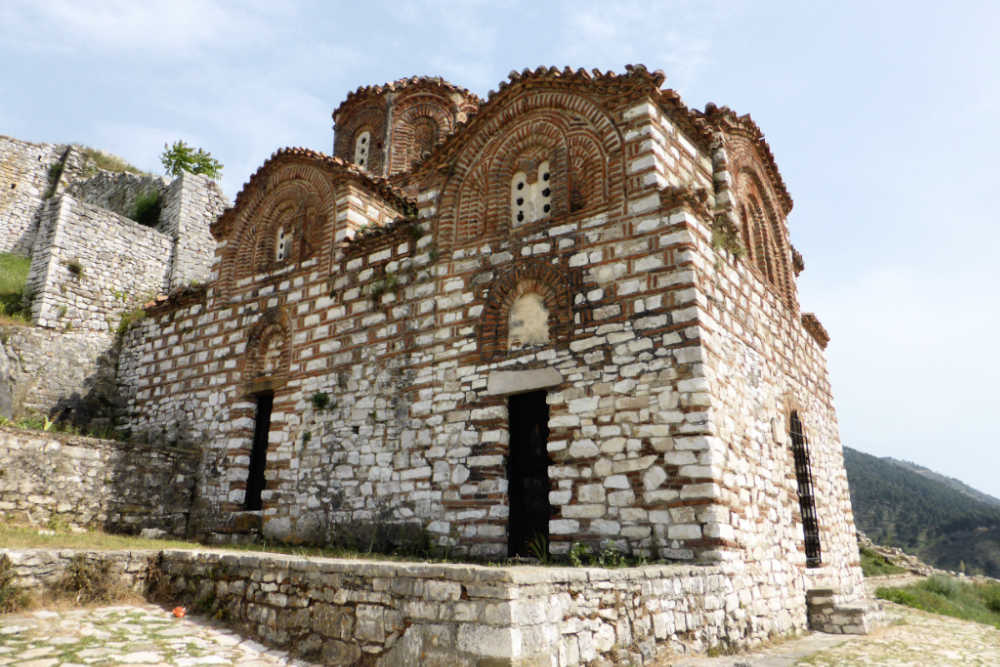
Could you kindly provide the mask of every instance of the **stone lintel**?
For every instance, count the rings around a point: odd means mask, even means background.
[[[561,384],[563,380],[562,375],[556,370],[552,368],[540,368],[527,370],[505,371],[491,371],[488,376],[486,395],[491,396],[512,394],[547,388]]]

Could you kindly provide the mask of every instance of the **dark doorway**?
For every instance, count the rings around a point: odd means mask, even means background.
[[[508,401],[510,437],[508,467],[510,513],[508,527],[508,552],[510,556],[541,556],[540,549],[547,553],[550,515],[547,441],[549,409],[545,390],[510,396]]]
[[[269,393],[263,393],[256,396],[257,405],[256,409],[254,437],[250,458],[244,505],[244,509],[254,511],[262,509],[261,495],[266,483],[265,476],[266,459],[273,401],[273,395]]]
[[[797,483],[797,488],[804,534],[804,540],[807,567],[819,567],[821,563],[821,549],[813,483],[808,446],[808,441],[805,436],[802,425],[797,413],[793,411],[790,417],[790,433],[794,458]]]

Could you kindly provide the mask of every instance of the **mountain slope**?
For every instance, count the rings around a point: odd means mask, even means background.
[[[961,483],[910,463],[875,457],[844,446],[845,465],[850,485],[852,502],[857,526],[876,543],[900,547],[939,568],[958,571],[963,563],[968,572],[1000,577],[1000,506],[995,499],[972,489]]]

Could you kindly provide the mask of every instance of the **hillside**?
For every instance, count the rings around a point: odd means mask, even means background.
[[[1000,577],[1000,502],[959,482],[910,463],[887,458],[879,458],[844,446],[845,464],[857,526],[876,543],[897,546],[939,568],[958,571],[963,563],[967,572]]]

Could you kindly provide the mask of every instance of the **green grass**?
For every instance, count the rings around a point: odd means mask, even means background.
[[[859,548],[862,571],[865,577],[869,577],[895,574],[906,573],[906,569],[893,564],[883,556],[868,548]]]
[[[875,594],[879,598],[925,611],[1000,627],[1000,582],[979,583],[965,582],[956,578],[939,575],[935,575],[915,584],[900,588],[879,588]]]
[[[0,545],[5,548],[16,549],[36,548],[92,550],[183,549],[220,549],[305,556],[340,558],[357,558],[369,560],[410,561],[422,559],[367,553],[361,553],[347,549],[311,547],[279,544],[259,544],[215,546],[210,547],[196,542],[172,539],[150,539],[133,536],[108,533],[100,530],[71,531],[58,521],[50,521],[48,530],[8,520],[0,513]]]
[[[30,304],[24,297],[24,292],[30,266],[30,258],[10,253],[0,253],[0,324],[23,324],[30,321]]]
[[[119,157],[87,146],[80,146],[80,149],[84,156],[89,159],[100,169],[113,172],[126,172],[141,175],[151,176],[153,175],[138,168]]]

